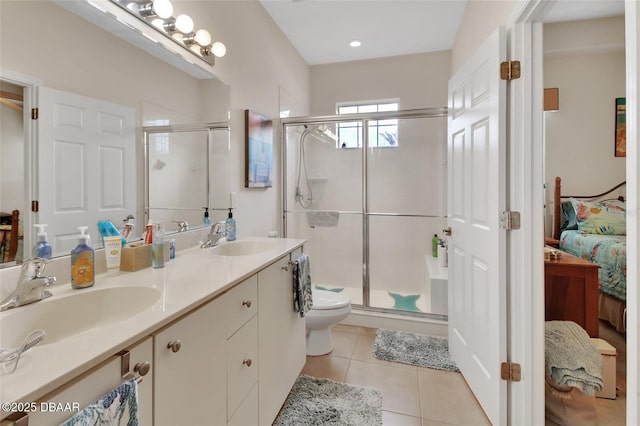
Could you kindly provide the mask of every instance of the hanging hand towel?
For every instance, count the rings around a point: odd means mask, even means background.
[[[294,311],[300,313],[300,317],[304,317],[307,312],[312,308],[313,303],[312,298],[311,281],[310,262],[307,255],[303,254],[297,260],[293,262],[293,279],[294,307]]]
[[[308,224],[311,228],[320,227],[334,227],[338,226],[339,218],[339,212],[335,211],[308,211],[307,214],[307,218]]]
[[[137,383],[134,379],[124,383],[101,398],[83,409],[65,422],[60,426],[89,426],[98,425],[121,426],[139,426],[138,409],[138,392]]]

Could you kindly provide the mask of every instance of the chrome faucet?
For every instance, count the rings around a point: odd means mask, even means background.
[[[207,237],[207,241],[201,243],[200,248],[208,248],[216,246],[221,239],[226,236],[225,222],[221,221],[216,223],[211,226],[210,231]]]
[[[173,220],[178,226],[178,232],[184,232],[189,230],[189,226],[188,222],[184,221],[179,221]]]
[[[43,289],[57,282],[55,276],[42,276],[45,266],[49,261],[43,258],[33,258],[27,260],[23,263],[17,285],[14,291],[0,303],[0,311],[3,311],[39,301],[52,296],[52,292]]]

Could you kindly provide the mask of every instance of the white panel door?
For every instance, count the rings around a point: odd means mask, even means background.
[[[77,244],[78,226],[88,225],[94,247],[101,243],[97,226],[98,220],[110,220],[119,228],[127,214],[135,214],[136,202],[135,157],[135,109],[50,88],[42,87],[39,94],[38,145],[38,193],[39,207],[38,222],[47,224],[48,239],[52,247],[53,255],[67,254]]]
[[[467,382],[493,425],[506,424],[506,382],[500,379],[500,362],[506,360],[506,270],[505,231],[499,228],[499,215],[505,205],[506,146],[505,131],[506,84],[500,78],[500,63],[506,56],[506,42],[504,29],[500,28],[490,36],[449,81],[448,160],[448,223],[452,231],[449,241],[449,349]]]

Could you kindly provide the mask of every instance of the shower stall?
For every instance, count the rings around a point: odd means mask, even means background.
[[[446,224],[446,138],[447,108],[425,109],[282,119],[283,151],[283,216],[285,237],[308,239],[305,250],[310,256],[312,267],[312,281],[315,288],[330,290],[351,296],[353,306],[365,310],[446,319],[446,289],[432,287],[427,264],[432,263],[432,239],[435,233],[440,237]]]

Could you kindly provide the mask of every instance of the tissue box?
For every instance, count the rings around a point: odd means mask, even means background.
[[[145,245],[139,242],[139,244],[127,245],[122,248],[120,267],[120,271],[129,271],[131,272],[140,270],[151,266],[152,260],[151,245],[149,244]]]

